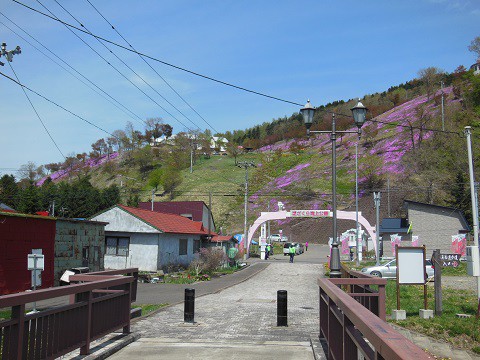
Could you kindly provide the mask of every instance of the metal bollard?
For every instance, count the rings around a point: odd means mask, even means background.
[[[287,321],[287,291],[285,290],[278,290],[277,293],[277,326],[288,326]]]
[[[187,322],[194,323],[194,313],[195,293],[195,289],[190,288],[186,288],[188,289],[185,289],[185,293],[184,314],[184,322]]]

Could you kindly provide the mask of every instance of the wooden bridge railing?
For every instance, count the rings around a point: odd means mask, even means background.
[[[0,322],[0,359],[53,359],[79,348],[82,355],[89,354],[91,341],[121,328],[125,334],[130,332],[130,310],[131,304],[136,294],[136,280],[138,276],[138,269],[126,269],[119,271],[109,271],[70,276],[70,281],[82,281],[83,283],[22,293],[0,296],[0,308],[11,308],[11,318]],[[25,314],[26,304],[70,295],[70,304],[57,306],[34,313]],[[126,276],[118,275],[129,274]]]

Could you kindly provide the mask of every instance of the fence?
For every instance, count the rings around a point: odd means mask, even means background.
[[[80,281],[84,283],[66,286],[8,295],[0,297],[0,309],[11,308],[11,318],[0,322],[0,359],[53,359],[79,348],[82,355],[89,354],[91,341],[99,338],[122,327],[124,333],[130,333],[130,312],[131,302],[135,300],[138,274],[138,269],[125,269],[70,276],[72,282]],[[25,314],[26,304],[57,298],[70,295],[69,304],[56,306],[34,313]]]
[[[413,359],[417,360],[430,359],[428,355],[421,349],[392,328],[389,324],[384,321],[385,315],[385,287],[386,280],[372,277],[361,273],[344,271],[344,275],[349,278],[330,279],[324,278],[318,279],[320,299],[319,309],[320,317],[319,322],[320,334],[327,342],[329,359],[359,359],[360,352],[367,359],[409,360]],[[383,295],[377,293],[369,286],[377,284],[381,288],[383,283]],[[339,285],[347,289],[350,293],[343,292]]]

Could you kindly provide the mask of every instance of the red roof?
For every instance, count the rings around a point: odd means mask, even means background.
[[[234,240],[233,236],[223,236],[214,234],[212,237],[211,241],[214,242],[220,242],[218,243]]]
[[[116,205],[120,208],[150,225],[161,231],[166,233],[189,234],[207,235],[209,233],[205,231],[201,222],[196,222],[179,215],[163,213],[120,205]]]

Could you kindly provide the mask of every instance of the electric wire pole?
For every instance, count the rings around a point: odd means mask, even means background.
[[[237,167],[241,168],[245,168],[245,185],[244,206],[244,246],[246,250],[246,252],[244,258],[246,259],[248,256],[249,247],[247,241],[247,235],[248,237],[247,228],[247,221],[248,199],[248,168],[251,167],[256,167],[254,163],[252,162],[243,161],[237,163]]]

